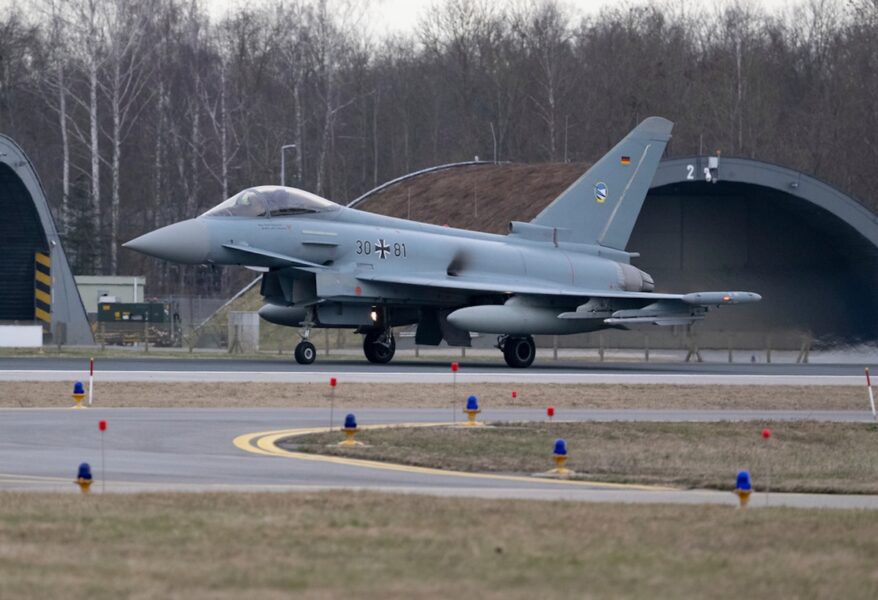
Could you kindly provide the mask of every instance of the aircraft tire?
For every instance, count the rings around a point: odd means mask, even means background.
[[[536,350],[534,340],[531,336],[523,337],[508,337],[503,345],[503,350],[504,358],[508,366],[515,368],[527,368],[532,364],[535,358]]]
[[[392,334],[388,335],[389,341],[384,340],[384,332],[380,331],[370,331],[364,337],[363,348],[364,354],[368,361],[377,364],[386,364],[391,361],[395,353],[395,340]]]
[[[310,341],[302,341],[295,347],[294,356],[295,359],[298,364],[308,365],[313,363],[316,358],[316,348]]]

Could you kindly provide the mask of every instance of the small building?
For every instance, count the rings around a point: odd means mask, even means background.
[[[146,281],[145,277],[132,276],[75,275],[74,279],[84,306],[87,313],[92,315],[98,313],[98,303],[100,298],[109,297],[111,302],[128,303],[138,303],[144,301],[144,288]]]

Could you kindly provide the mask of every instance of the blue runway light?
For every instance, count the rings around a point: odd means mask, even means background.
[[[82,406],[82,402],[85,397],[85,389],[82,381],[77,381],[74,383],[72,397],[75,403],[73,408],[80,409],[85,407]]]
[[[359,430],[355,415],[351,412],[345,416],[344,423],[342,430],[347,438],[337,445],[344,447],[363,446],[364,444],[355,440],[355,436]]]
[[[90,466],[88,463],[80,463],[78,470],[77,479],[89,480],[93,479]]]
[[[344,422],[344,429],[357,429],[357,423],[355,415],[352,413],[346,415]]]
[[[465,427],[472,427],[483,426],[483,423],[476,422],[476,417],[481,411],[479,406],[478,399],[475,395],[470,395],[467,399],[465,407],[463,411],[467,416],[467,420],[464,424]]]
[[[748,491],[752,491],[752,485],[749,472],[747,471],[740,471],[737,475],[736,488],[737,490]]]
[[[567,445],[565,440],[560,438],[555,441],[554,448],[554,454],[560,456],[567,456]]]
[[[88,493],[93,482],[92,472],[89,463],[81,463],[78,468],[77,476],[73,483],[79,486],[82,493],[84,494]]]

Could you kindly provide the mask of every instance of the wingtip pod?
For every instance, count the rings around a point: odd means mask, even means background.
[[[757,293],[742,291],[730,291],[728,292],[699,292],[682,295],[681,300],[687,304],[707,306],[712,305],[737,304],[752,303],[761,301],[762,297]]]

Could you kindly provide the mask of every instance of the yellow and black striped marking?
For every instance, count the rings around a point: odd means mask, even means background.
[[[51,266],[51,258],[49,254],[40,252],[35,252],[35,319],[42,322],[47,325],[51,324],[52,287]]]

